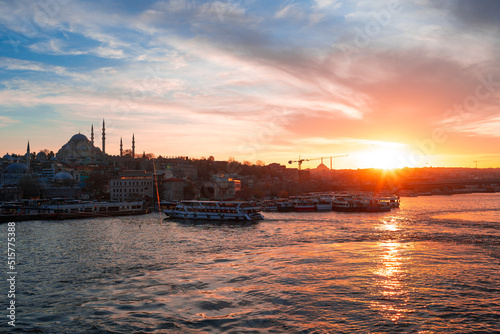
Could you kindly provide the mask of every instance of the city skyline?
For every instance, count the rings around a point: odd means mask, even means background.
[[[304,1],[190,1],[106,2],[55,0],[33,3],[26,1],[2,2],[2,47],[0,51],[0,153],[23,153],[29,140],[34,153],[46,148],[55,152],[78,132],[90,138],[90,127],[106,119],[106,154],[120,155],[120,138],[136,137],[136,151],[165,156],[214,157],[218,160],[257,161],[286,164],[288,160],[310,159],[348,154],[347,158],[334,159],[333,167],[338,169],[412,167],[500,167],[500,115],[498,106],[500,99],[500,22],[496,17],[500,4],[493,1],[456,2],[424,1],[411,3],[394,1],[372,3],[328,0]],[[311,169],[320,163],[316,160],[302,166]],[[125,149],[132,145],[125,138]],[[96,143],[101,140],[96,130]]]

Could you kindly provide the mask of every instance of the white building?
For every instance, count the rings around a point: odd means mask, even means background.
[[[152,173],[148,173],[144,171],[125,171],[120,177],[109,181],[110,199],[120,201],[131,201],[148,199],[152,199],[155,197],[153,192],[154,190],[154,179]]]

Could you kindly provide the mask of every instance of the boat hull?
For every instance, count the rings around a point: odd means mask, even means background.
[[[296,206],[294,207],[294,211],[299,212],[312,212],[316,211],[316,207],[313,205],[305,205],[303,206]]]
[[[209,214],[195,213],[175,212],[171,210],[165,210],[164,212],[169,218],[174,219],[184,219],[194,221],[198,220],[203,221],[257,221],[265,219],[261,214],[252,216],[248,215],[239,216],[235,215],[227,214]]]
[[[132,211],[110,212],[102,213],[96,212],[60,213],[48,213],[36,214],[14,215],[4,215],[0,216],[0,223],[15,222],[27,221],[42,220],[69,220],[78,219],[95,218],[99,218],[120,216],[141,215],[149,212],[146,210],[142,210],[140,211]]]

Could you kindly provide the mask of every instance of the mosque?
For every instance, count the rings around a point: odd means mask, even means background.
[[[59,164],[76,165],[87,165],[106,164],[106,154],[105,150],[106,136],[105,120],[103,118],[102,129],[102,149],[95,146],[94,139],[94,128],[92,124],[91,129],[91,136],[90,140],[84,135],[80,133],[73,135],[67,143],[63,145],[55,155],[49,160],[46,154],[42,152],[38,153],[33,160],[31,155],[29,141],[27,147],[27,153],[23,156],[19,156],[15,160],[13,156],[6,154],[0,160],[0,185],[10,186],[15,185],[23,178],[33,172],[31,163],[41,164],[45,165],[45,169],[40,171],[42,177],[56,181],[63,177],[67,179],[70,174],[64,172],[64,168]],[[135,136],[132,134],[132,156],[135,156]],[[120,157],[123,157],[123,144],[120,138]],[[57,169],[63,170],[57,174]]]
[[[100,162],[104,163],[106,159],[105,145],[106,143],[105,121],[103,119],[102,134],[102,150],[94,146],[94,129],[92,124],[91,129],[91,138],[90,140],[84,135],[80,133],[76,134],[55,154],[58,161],[66,163],[71,163],[88,164]],[[132,156],[135,156],[135,139],[133,134],[132,139]],[[123,144],[120,138],[120,156],[123,156]]]
[[[94,129],[92,124],[91,129],[91,141],[84,135],[80,133],[73,135],[69,141],[64,145],[61,148],[56,154],[57,161],[68,163],[74,163],[87,164],[94,163],[98,161],[105,161],[105,122],[103,119],[102,138],[102,150],[94,146]]]

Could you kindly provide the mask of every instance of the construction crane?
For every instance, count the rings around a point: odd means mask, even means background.
[[[301,166],[304,161],[309,161],[320,160],[320,158],[322,163],[323,163],[323,159],[326,158],[330,158],[330,171],[332,168],[332,159],[335,158],[346,157],[349,155],[340,155],[338,156],[322,157],[318,158],[308,159],[302,159],[299,155],[299,160],[291,161],[293,160],[288,161],[289,165],[290,164],[297,162],[298,164],[298,168],[299,172],[301,170]]]
[[[297,162],[298,162],[298,168],[299,172],[301,170],[301,166],[304,161],[310,161],[322,159],[322,158],[305,159],[301,159],[299,155],[299,160],[293,161],[291,160],[287,162],[290,164]]]
[[[347,153],[346,155],[330,156],[330,170],[334,169],[333,168],[332,159],[335,158],[348,157]]]
[[[490,160],[477,160],[473,161],[475,163],[475,167],[477,170],[478,166],[478,162],[483,162],[488,161]]]

